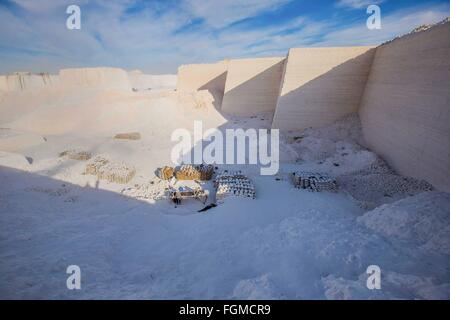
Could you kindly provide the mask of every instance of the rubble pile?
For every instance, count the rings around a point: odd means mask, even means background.
[[[401,176],[394,173],[380,173],[367,171],[369,172],[341,176],[337,178],[340,187],[355,200],[359,202],[359,205],[363,208],[370,210],[387,203],[394,202],[403,198],[416,195],[420,193],[433,190],[432,185],[423,180],[419,180],[414,178]]]
[[[166,198],[169,189],[169,185],[168,181],[159,179],[157,178],[142,184],[137,184],[132,187],[129,187],[122,190],[121,193],[126,196],[142,200],[160,200]]]
[[[89,161],[86,166],[85,174],[97,175],[98,179],[107,180],[107,181],[121,184],[125,184],[132,180],[136,173],[135,168],[126,164],[122,162],[112,162],[105,158],[101,156],[97,156]]]
[[[105,165],[109,162],[109,160],[101,156],[96,156],[96,157],[90,160],[87,164],[85,170],[85,174],[93,175],[97,175],[99,171],[100,167],[104,166]]]

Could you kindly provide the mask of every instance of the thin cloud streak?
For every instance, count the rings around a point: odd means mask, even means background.
[[[90,66],[115,66],[130,70],[139,69],[149,73],[175,73],[180,64],[218,61],[227,58],[242,58],[256,56],[274,56],[285,55],[289,48],[304,46],[369,45],[378,44],[400,34],[405,33],[420,24],[437,22],[450,14],[449,5],[422,6],[406,10],[399,10],[382,16],[382,30],[367,30],[365,23],[366,15],[349,25],[344,15],[335,14],[332,19],[325,17],[319,18],[304,14],[256,27],[240,24],[235,22],[279,9],[290,1],[284,0],[248,1],[244,7],[243,1],[231,1],[226,5],[220,5],[221,12],[216,14],[215,19],[207,15],[208,9],[199,9],[199,0],[186,0],[178,7],[167,6],[162,10],[156,10],[150,5],[129,15],[129,8],[146,3],[135,0],[105,1],[78,1],[82,8],[82,30],[66,30],[65,25],[66,14],[65,10],[66,0],[42,1],[42,8],[37,1],[13,0],[18,9],[0,6],[0,54],[1,60],[0,73],[29,70],[35,72],[47,71],[56,72],[59,68]],[[201,19],[201,23],[180,33],[194,19]]]

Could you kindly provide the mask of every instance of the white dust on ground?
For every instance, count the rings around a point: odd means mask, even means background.
[[[176,128],[192,129],[194,120],[204,120],[204,128],[270,128],[271,116],[266,114],[246,118],[223,115],[215,109],[212,96],[205,92],[192,95],[170,91],[130,93],[118,90],[76,92],[51,92],[15,97],[13,92],[2,97],[0,112],[2,139],[24,134],[14,149],[2,150],[0,157],[0,298],[171,298],[306,299],[449,298],[448,209],[448,193],[427,192],[431,187],[423,182],[397,175],[375,154],[364,147],[358,118],[353,115],[328,127],[283,135],[280,146],[282,162],[278,176],[260,176],[258,168],[239,166],[254,182],[257,192],[257,200],[229,198],[205,214],[196,213],[203,204],[189,200],[176,208],[167,201],[145,201],[121,195],[121,190],[150,182],[157,167],[170,163],[171,133]],[[97,181],[94,176],[83,175],[86,162],[58,156],[61,152],[73,149],[82,150],[116,161],[122,161],[136,168],[137,176],[127,185]],[[289,173],[296,170],[315,170],[327,172],[338,180],[341,189],[336,193],[316,193],[295,189],[289,181]],[[66,267],[75,263],[82,268],[82,291],[66,290]],[[378,264],[382,271],[382,291],[371,291],[365,286],[367,266]],[[112,138],[119,132],[140,132],[142,140],[119,141]]]

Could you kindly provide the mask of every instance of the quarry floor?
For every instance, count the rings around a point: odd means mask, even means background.
[[[422,246],[409,239],[383,234],[370,228],[364,219],[370,209],[381,204],[386,205],[406,196],[370,199],[369,208],[344,191],[315,193],[293,188],[289,178],[291,172],[298,169],[325,170],[336,176],[363,169],[374,161],[372,153],[355,147],[350,140],[333,141],[321,135],[307,136],[299,147],[287,142],[291,138],[283,136],[280,172],[275,176],[261,176],[257,167],[238,166],[254,181],[257,192],[257,199],[227,198],[215,208],[203,213],[196,212],[204,206],[193,200],[176,207],[167,201],[145,201],[121,195],[122,185],[100,181],[91,176],[82,175],[85,162],[59,158],[59,153],[73,146],[132,163],[137,168],[137,176],[129,185],[141,183],[151,178],[155,169],[169,161],[171,127],[155,123],[162,110],[177,108],[169,98],[142,95],[132,98],[138,109],[146,105],[151,111],[136,110],[135,125],[126,129],[142,132],[143,139],[139,141],[114,141],[110,137],[118,127],[101,128],[106,131],[83,134],[71,132],[39,134],[45,136],[46,143],[25,147],[13,153],[33,159],[22,165],[13,157],[1,162],[0,170],[0,298],[5,299],[315,299],[446,299],[450,298],[450,255],[440,250]],[[269,128],[271,118],[263,113],[257,117],[224,117],[209,109],[201,111],[210,125],[221,128],[246,127]],[[366,268],[371,265],[379,265],[382,273],[382,290],[368,290]],[[68,265],[78,265],[81,269],[81,290],[68,290],[66,286]],[[179,126],[189,126],[197,115],[172,119]],[[10,114],[11,121],[1,126],[20,130],[21,121]],[[144,112],[149,123],[142,123],[140,112]],[[378,221],[385,226],[391,222],[387,219]],[[300,152],[303,157],[300,162],[297,158]],[[444,202],[448,195],[440,195]]]

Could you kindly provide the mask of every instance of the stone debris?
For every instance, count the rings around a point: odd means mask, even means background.
[[[214,181],[214,184],[217,191],[216,195],[219,199],[230,195],[254,198],[256,197],[255,187],[249,178],[242,174],[241,171],[232,172],[224,171],[217,175]]]
[[[169,183],[167,180],[163,180],[158,178],[152,180],[142,184],[136,184],[132,187],[129,187],[122,190],[121,193],[126,196],[142,200],[160,200],[166,198],[167,194],[169,190]]]
[[[337,178],[340,188],[357,201],[362,208],[370,210],[387,203],[394,202],[403,198],[416,195],[420,193],[433,190],[432,185],[423,180],[419,180],[414,178],[401,176],[394,173],[386,173],[368,172],[364,174],[359,173],[357,174],[345,175]]]
[[[139,132],[132,132],[128,133],[120,133],[115,135],[114,138],[114,139],[131,140],[137,140],[141,139],[141,136]]]
[[[109,160],[101,156],[96,156],[96,157],[92,159],[87,163],[85,171],[85,174],[93,175],[97,175],[99,171],[99,168],[109,163]]]
[[[69,159],[76,160],[80,160],[85,161],[91,159],[92,156],[91,153],[90,153],[86,151],[75,149],[70,149],[72,150],[67,150],[60,153],[59,156],[62,157],[66,157]]]
[[[107,181],[116,183],[125,184],[132,180],[136,173],[135,167],[131,167],[126,164],[122,162],[111,162],[99,168],[99,172],[97,176],[101,179],[107,180]]]
[[[202,165],[182,165],[180,169],[176,171],[175,177],[179,180],[197,180],[204,181],[211,180],[212,176],[214,172],[214,167],[211,165],[206,165],[200,164]]]
[[[126,164],[122,162],[112,162],[105,158],[101,156],[97,156],[89,161],[86,166],[85,173],[86,174],[96,175],[99,179],[105,180],[116,183],[125,184],[132,180],[136,173],[135,168]]]
[[[335,180],[327,175],[323,173],[312,172],[302,171],[292,173],[293,182],[296,188],[307,189],[307,190],[320,192],[321,191],[337,191],[337,185]]]

